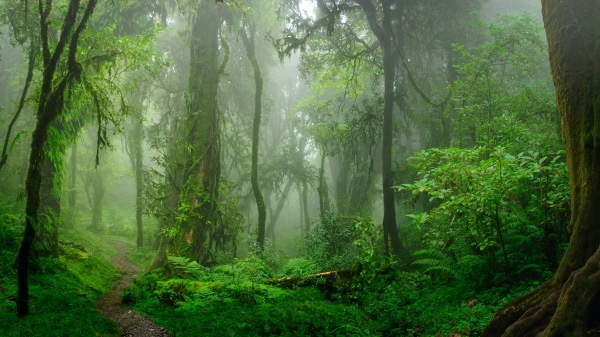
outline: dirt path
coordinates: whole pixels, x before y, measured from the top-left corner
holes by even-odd
[[[133,277],[136,272],[140,270],[139,266],[133,264],[127,260],[126,254],[129,249],[129,245],[120,241],[113,241],[114,244],[117,249],[117,254],[112,257],[112,263],[121,271],[122,275],[121,279],[117,280],[112,291],[97,302],[97,306],[104,316],[118,324],[120,330],[121,336],[134,337],[170,337],[166,330],[139,313],[125,306],[121,301],[121,292],[131,286]]]

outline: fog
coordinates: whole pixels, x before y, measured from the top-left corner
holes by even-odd
[[[165,244],[170,254],[187,256],[210,266],[266,247],[270,254],[299,255],[305,247],[304,236],[322,224],[328,211],[344,219],[368,219],[380,226],[389,215],[384,206],[385,190],[413,182],[420,176],[409,159],[422,149],[453,146],[466,147],[482,143],[509,146],[500,116],[514,112],[525,120],[526,110],[544,113],[552,109],[547,102],[552,93],[543,37],[539,1],[456,1],[435,5],[433,1],[388,12],[394,26],[394,51],[391,137],[386,145],[384,108],[387,104],[382,43],[370,28],[365,16],[352,1],[335,7],[318,8],[318,0],[232,3],[219,3],[211,13],[217,20],[189,5],[145,7],[108,2],[97,7],[80,42],[78,59],[88,82],[65,91],[63,106],[44,148],[45,160],[53,163],[55,172],[41,173],[54,184],[50,195],[42,196],[42,204],[53,198],[60,203],[58,225],[143,240],[137,244],[156,249]],[[0,193],[4,201],[25,208],[23,195],[43,69],[38,57],[24,107],[7,140],[7,161],[0,171]],[[10,14],[2,17],[0,84],[0,139],[5,140],[23,89],[32,42],[23,31],[22,23],[10,19]],[[413,199],[410,192],[396,190],[391,201],[396,212],[391,224],[405,237],[410,237],[412,215],[436,205],[425,198]],[[256,104],[256,75],[262,78],[261,114],[256,157],[256,190],[252,186],[252,146]],[[486,98],[465,93],[479,85],[475,68],[485,66],[491,82]],[[532,97],[528,103],[500,99],[528,90]],[[264,199],[265,222],[260,226],[255,191]],[[526,39],[528,44],[493,45],[501,39]],[[141,211],[142,238],[136,225],[136,208]],[[51,44],[58,42],[58,27],[52,26]],[[547,143],[558,143],[556,129]],[[243,39],[248,39],[255,55],[249,53]],[[391,163],[384,161],[386,148],[390,151]],[[330,19],[326,11],[341,11]],[[490,62],[476,63],[485,55]]]

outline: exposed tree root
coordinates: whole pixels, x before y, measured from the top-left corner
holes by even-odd
[[[513,300],[495,314],[492,320],[481,334],[486,337],[585,337],[600,336],[600,249],[591,257],[583,267],[572,273],[568,280],[562,285],[557,283],[554,278],[527,295]]]
[[[543,313],[552,310],[552,301],[545,300],[556,297],[548,295],[556,292],[553,280],[548,281],[527,295],[517,298],[510,302],[503,308],[496,312],[492,320],[486,327],[482,333],[483,337],[498,337],[503,336],[518,323],[528,325],[528,330],[532,330],[533,325],[536,321],[539,325],[540,321],[546,320],[546,325],[550,320],[550,316],[544,317]],[[519,336],[535,336],[536,331],[531,334],[522,334]],[[549,309],[542,309],[545,307]]]
[[[579,337],[588,336],[599,336],[600,312],[600,249],[591,256],[583,267],[573,273],[562,288],[557,308],[548,326],[542,336],[554,337],[575,336]]]

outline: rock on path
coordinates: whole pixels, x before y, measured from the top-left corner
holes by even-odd
[[[116,267],[120,269],[122,276],[115,284],[112,291],[97,302],[97,306],[104,316],[113,321],[119,326],[121,336],[134,337],[172,337],[166,330],[144,316],[133,310],[125,306],[121,301],[121,292],[131,286],[134,274],[140,270],[138,266],[133,264],[127,260],[126,254],[129,249],[129,245],[120,241],[114,241],[114,244],[117,249],[117,254],[112,258],[112,262]]]

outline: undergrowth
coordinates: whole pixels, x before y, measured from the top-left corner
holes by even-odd
[[[3,208],[0,235],[1,246],[0,254],[0,335],[9,337],[18,336],[114,336],[117,332],[116,326],[111,322],[106,320],[96,308],[95,303],[99,298],[110,290],[115,279],[116,270],[110,263],[110,256],[115,253],[114,248],[108,242],[83,231],[78,232],[73,230],[65,231],[61,230],[61,241],[73,242],[84,247],[85,252],[68,244],[62,244],[60,257],[56,259],[41,259],[38,268],[30,273],[30,314],[24,318],[18,318],[16,314],[17,281],[14,263],[19,244],[23,223],[21,216],[11,215],[8,210]]]
[[[177,336],[404,336],[477,336],[499,306],[531,289],[537,283],[508,284],[504,287],[475,292],[467,282],[438,280],[421,271],[400,272],[396,269],[370,269],[365,264],[361,273],[350,281],[350,294],[341,295],[349,289],[323,288],[319,284],[307,286],[298,275],[304,275],[319,271],[312,261],[301,258],[290,259],[275,271],[267,263],[254,256],[208,269],[181,257],[170,257],[165,267],[136,279],[132,288],[124,293],[125,302],[149,316]],[[273,277],[298,277],[297,285],[290,289],[274,286]]]

